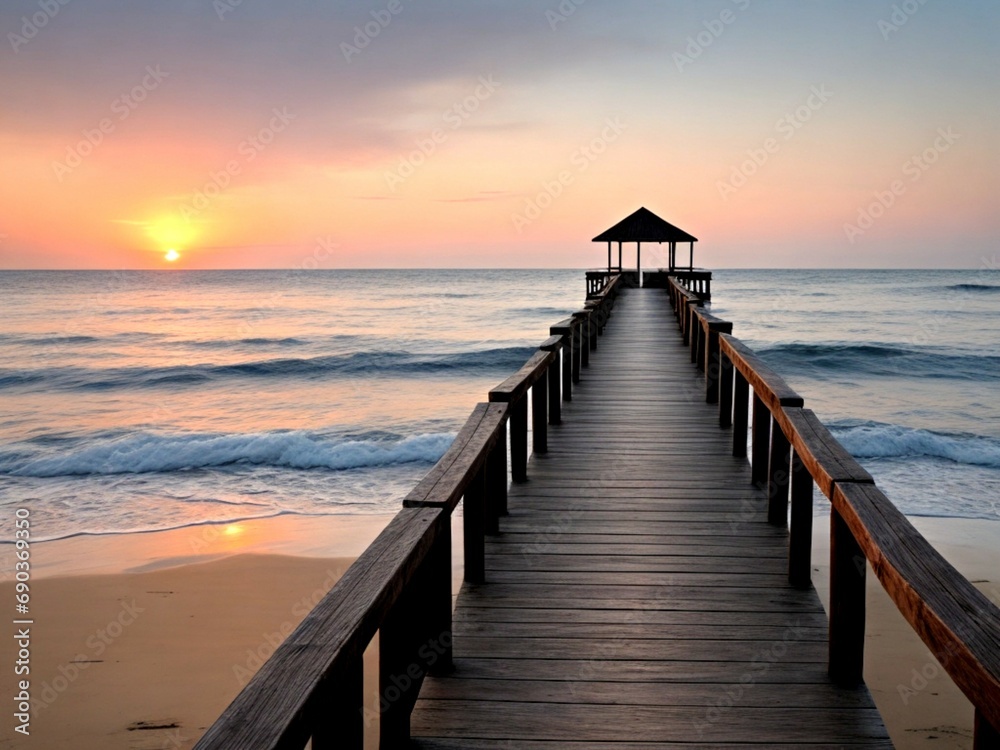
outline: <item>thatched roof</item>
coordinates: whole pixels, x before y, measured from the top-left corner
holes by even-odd
[[[611,241],[630,242],[697,242],[696,238],[659,217],[644,207],[642,207],[592,240],[596,242],[607,242]]]

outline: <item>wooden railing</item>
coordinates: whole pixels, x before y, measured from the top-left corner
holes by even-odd
[[[365,728],[377,721],[382,748],[404,747],[409,737],[409,719],[425,675],[450,671],[452,663],[451,513],[463,502],[464,578],[471,583],[485,583],[485,536],[498,532],[499,517],[506,512],[508,432],[513,482],[526,479],[529,397],[532,405],[533,451],[543,454],[547,449],[547,425],[561,422],[561,400],[569,401],[615,303],[621,280],[614,275],[580,312],[553,327],[551,336],[519,371],[489,392],[489,402],[478,404],[443,457],[404,499],[404,507],[274,653],[195,746],[196,750],[301,750],[310,739],[312,750],[363,747]],[[363,705],[363,653],[377,632],[379,636],[379,702],[376,709]]]
[[[672,279],[668,291],[684,342],[705,374],[705,401],[719,404],[719,426],[733,428],[733,456],[746,456],[749,420],[753,484],[767,491],[768,521],[789,527],[788,579],[794,587],[811,585],[812,505],[814,483],[832,503],[830,588],[829,673],[842,686],[861,684],[864,652],[866,570],[868,561],[889,597],[975,708],[975,749],[1000,748],[1000,609],[948,563],[876,486],[870,474],[859,465],[796,394],[769,366],[731,334],[732,324],[709,315],[698,296]],[[753,398],[752,416],[748,416],[750,394]]]

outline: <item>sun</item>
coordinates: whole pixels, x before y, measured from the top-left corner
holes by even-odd
[[[181,256],[176,249],[171,248],[165,253],[164,259],[169,262],[173,262],[178,260]]]

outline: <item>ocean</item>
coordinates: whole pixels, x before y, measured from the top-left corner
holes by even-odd
[[[401,498],[445,451],[475,403],[524,362],[551,325],[582,305],[585,288],[582,270],[300,270],[296,271],[0,272],[0,512],[12,519],[15,507],[29,506],[36,541],[86,534],[128,533],[274,516],[385,513],[398,509]],[[905,514],[998,519],[1000,506],[1000,271],[825,271],[725,270],[714,272],[712,313],[734,322],[734,331],[785,376]],[[8,542],[12,524],[1,524]]]

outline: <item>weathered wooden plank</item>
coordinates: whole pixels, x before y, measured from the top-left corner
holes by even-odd
[[[764,363],[761,358],[738,339],[728,334],[719,334],[720,348],[750,384],[772,413],[778,411],[781,406],[803,407],[803,399],[774,370]]]
[[[240,747],[279,748],[305,744],[311,732],[304,719],[311,711],[308,705],[314,690],[327,678],[339,682],[357,674],[356,666],[375,631],[429,552],[438,534],[444,533],[441,511],[433,508],[403,509],[346,572],[333,588],[278,648],[195,746],[199,750],[226,749]]]
[[[851,482],[874,483],[872,476],[846,450],[820,421],[813,411],[807,409],[790,408],[777,411],[775,416],[785,435],[789,437],[797,457],[801,460],[820,489],[829,499],[832,495],[833,487],[836,482]]]
[[[887,737],[876,709],[854,708],[817,710],[810,708],[763,708],[731,707],[724,712],[724,720],[711,722],[707,710],[698,717],[689,707],[645,706],[567,705],[554,712],[550,704],[511,702],[441,701],[422,701],[412,721],[417,735],[481,738],[536,739],[559,741],[566,737],[594,741],[619,741],[624,727],[632,739],[650,742],[741,742],[747,739],[749,726],[755,740],[763,744],[793,742],[808,743],[868,741]]]
[[[403,507],[438,507],[453,510],[461,498],[466,485],[478,471],[482,469],[488,457],[488,450],[497,440],[507,417],[508,405],[504,403],[486,404],[482,403],[477,406],[453,444],[442,458],[404,499]]]
[[[959,687],[979,708],[984,717],[995,726],[1000,726],[1000,609],[947,562],[913,526],[905,516],[874,485],[855,483],[836,484],[833,502],[891,599]]]

